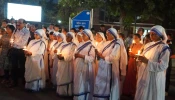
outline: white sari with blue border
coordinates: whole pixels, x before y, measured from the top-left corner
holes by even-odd
[[[27,48],[28,51],[32,52],[32,55],[31,56],[27,56],[25,66],[25,79],[26,81],[25,88],[29,90],[35,91],[39,91],[39,90],[44,88],[45,86],[45,82],[46,78],[45,74],[44,63],[43,55],[46,47],[45,43],[41,40],[31,40]]]

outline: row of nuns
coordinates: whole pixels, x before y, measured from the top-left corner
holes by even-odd
[[[126,67],[128,63],[127,53],[123,41],[119,37],[117,32],[115,28],[111,28],[106,31],[107,41],[103,33],[97,32],[95,41],[92,32],[88,29],[83,30],[83,32],[79,33],[75,36],[75,34],[69,31],[66,35],[62,33],[55,32],[54,35],[55,39],[49,44],[45,41],[44,35],[44,31],[41,29],[36,30],[34,35],[35,39],[30,41],[28,45],[24,50],[26,56],[25,69],[25,79],[26,81],[25,88],[34,91],[38,91],[45,88],[46,84],[46,80],[48,75],[47,66],[51,67],[50,74],[51,72],[51,79],[52,83],[56,86],[56,91],[57,95],[62,96],[73,96],[74,100],[119,100],[122,90],[123,83],[125,79],[126,73]],[[137,83],[135,96],[135,100],[164,100],[165,88],[165,73],[168,66],[169,58],[169,48],[165,42],[167,38],[165,31],[165,29],[161,26],[158,25],[151,28],[150,36],[153,41],[143,46],[142,52],[138,55],[135,56],[136,64],[138,72],[137,73]],[[45,52],[49,53],[49,57],[47,57]]]

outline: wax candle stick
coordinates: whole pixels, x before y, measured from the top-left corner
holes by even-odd
[[[25,45],[23,48],[24,51],[27,51],[27,47]]]
[[[95,43],[97,47],[98,43],[98,42]]]
[[[10,42],[11,44],[14,43],[14,39],[10,39]]]

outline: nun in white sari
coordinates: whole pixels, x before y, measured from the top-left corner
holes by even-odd
[[[108,41],[107,41],[105,46],[103,47],[102,51],[97,51],[96,53],[99,58],[100,58],[98,66],[98,71],[94,86],[94,100],[119,100],[120,98],[120,83],[121,79],[123,81],[126,74],[127,55],[123,44],[116,38],[119,38],[116,29],[112,28],[111,28],[107,30],[107,37]],[[122,59],[124,60],[121,60]]]
[[[25,88],[29,90],[35,91],[39,91],[39,90],[44,88],[45,86],[45,75],[44,64],[43,55],[46,48],[45,42],[42,39],[42,35],[43,37],[44,31],[42,29],[38,29],[37,31],[36,29],[34,36],[35,36],[35,40],[31,40],[27,48],[27,50],[25,50],[25,53],[27,57],[26,59],[25,68],[25,79],[26,81]]]
[[[53,66],[53,58],[54,54],[55,46],[58,45],[57,37],[59,33],[60,34],[59,32],[56,32],[52,35],[54,35],[54,39],[52,43],[50,44],[49,53],[49,62],[51,69],[50,68],[51,72],[51,81],[54,86],[58,85],[56,83],[56,74],[57,70],[52,70],[54,69]]]
[[[74,33],[70,32],[69,31],[66,35],[66,37],[67,43],[64,45],[59,49],[58,50],[58,68],[56,77],[57,79],[57,94],[60,96],[72,96],[73,88],[73,70],[74,66],[73,62],[73,58],[76,46],[75,41],[75,37]]]
[[[137,87],[136,91],[135,100],[165,100],[165,86],[166,70],[168,66],[169,58],[170,53],[168,45],[166,43],[167,37],[165,31],[165,29],[161,26],[157,25],[153,27],[152,26],[150,33],[150,37],[153,42],[146,44],[142,53],[141,56],[138,57],[138,74]]]
[[[52,53],[51,57],[52,55],[52,62],[53,60],[52,64],[53,62],[52,66],[53,64],[51,71],[52,69],[51,73],[52,71],[51,76],[51,78],[53,85],[57,86],[56,76],[58,68],[58,62],[57,51],[60,52],[60,48],[66,43],[66,37],[63,33],[59,33],[57,36],[57,41],[55,46],[54,44],[54,48],[52,48],[53,53]]]
[[[95,48],[92,44],[93,38],[92,32],[88,29],[85,29],[82,33],[84,42],[80,45],[78,47],[75,53],[75,64],[74,81],[74,100],[93,100],[92,97],[93,97],[94,81],[94,68],[95,52]]]
[[[97,51],[102,52],[102,50],[106,44],[106,39],[104,35],[105,34],[101,32],[97,32],[96,35],[96,39],[95,46]],[[96,62],[95,66],[96,64],[95,68],[96,66],[95,71],[95,77],[97,75],[98,69],[98,60],[99,60],[97,56],[96,58]]]

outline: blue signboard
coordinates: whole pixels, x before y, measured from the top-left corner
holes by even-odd
[[[89,10],[85,10],[83,11],[73,18],[72,19],[72,28],[74,28],[78,29],[79,26],[83,26],[85,29],[89,29],[90,27],[90,11]]]

